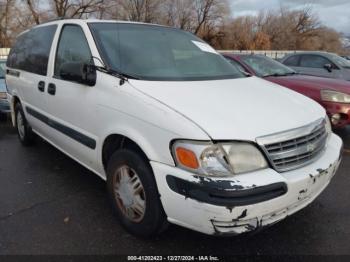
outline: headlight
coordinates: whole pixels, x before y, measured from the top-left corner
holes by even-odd
[[[333,102],[346,103],[350,103],[350,95],[339,92],[334,91],[330,90],[321,90],[321,99],[324,101]]]
[[[0,92],[0,99],[7,99],[7,94],[4,92]]]
[[[177,165],[182,168],[201,175],[224,177],[255,171],[261,169],[267,168],[268,165],[264,157],[257,147],[252,144],[244,142],[221,143],[215,144],[202,142],[182,141],[183,140],[174,142],[172,149],[174,158]]]

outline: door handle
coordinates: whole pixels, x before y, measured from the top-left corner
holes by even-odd
[[[55,84],[51,83],[49,83],[48,88],[48,93],[51,95],[55,95],[56,91],[56,87]]]
[[[38,84],[38,89],[40,92],[44,92],[45,90],[45,82],[44,81],[40,81]]]

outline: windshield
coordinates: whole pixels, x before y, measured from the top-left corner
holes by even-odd
[[[350,69],[350,61],[335,54],[329,54],[331,58],[334,62],[340,66],[345,68]]]
[[[283,76],[287,75],[296,74],[297,73],[293,70],[274,60],[268,57],[255,55],[256,56],[242,56],[241,59],[249,66],[255,71],[256,75],[260,77],[275,76]]]
[[[0,61],[0,78],[5,78],[5,61]]]
[[[203,80],[226,79],[244,77],[246,76],[238,70],[228,62],[211,47],[201,40],[190,33],[181,30],[165,27],[139,24],[105,23],[90,23],[89,25],[103,60],[111,69],[145,80],[172,81],[190,81]]]

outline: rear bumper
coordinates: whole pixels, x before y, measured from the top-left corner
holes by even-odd
[[[327,186],[334,175],[340,163],[342,143],[341,139],[335,135],[332,135],[325,150],[320,158],[307,166],[291,171],[279,174],[275,170],[267,169],[247,174],[235,176],[231,178],[211,179],[196,176],[186,171],[155,162],[151,162],[155,175],[163,206],[170,222],[207,234],[218,235],[233,235],[251,231],[273,224],[298,211],[313,201]]]

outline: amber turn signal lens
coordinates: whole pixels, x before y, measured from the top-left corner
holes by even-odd
[[[176,156],[180,164],[184,166],[185,167],[193,169],[198,169],[199,167],[198,161],[196,156],[195,153],[190,150],[180,147],[178,148],[176,148]]]

